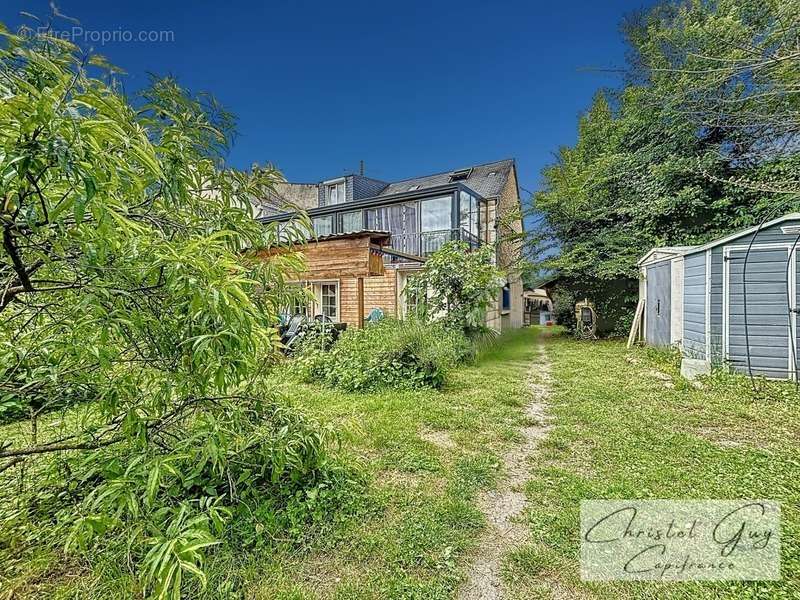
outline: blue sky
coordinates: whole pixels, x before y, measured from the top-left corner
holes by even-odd
[[[254,162],[274,162],[291,181],[314,182],[356,170],[363,158],[368,175],[390,181],[508,157],[516,157],[522,187],[536,189],[541,168],[552,161],[558,147],[575,141],[577,117],[588,105],[597,87],[617,85],[618,77],[598,70],[623,66],[625,49],[618,27],[625,14],[643,8],[644,0],[580,0],[553,2],[333,2],[157,1],[61,0],[60,11],[78,19],[84,31],[170,31],[173,41],[93,43],[95,50],[126,70],[125,88],[133,93],[147,82],[147,73],[169,74],[194,91],[209,91],[239,117],[239,135],[228,159],[233,166],[247,167]],[[0,20],[12,28],[24,21],[20,10],[43,16],[49,12],[47,0],[5,0],[0,8]],[[85,33],[84,42],[101,34]],[[74,26],[62,21],[64,31]]]

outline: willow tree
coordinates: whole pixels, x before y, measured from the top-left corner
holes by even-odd
[[[24,418],[17,435],[0,441],[0,524],[5,552],[20,553],[36,545],[90,553],[98,537],[117,541],[148,593],[177,596],[191,573],[202,584],[204,549],[221,542],[224,521],[235,518],[242,505],[293,493],[296,488],[315,484],[325,460],[324,434],[264,391],[258,376],[276,357],[275,319],[288,294],[285,276],[301,264],[292,253],[275,253],[268,262],[255,258],[257,249],[291,242],[303,233],[304,224],[278,232],[252,219],[250,198],[264,196],[280,175],[268,168],[245,173],[224,167],[223,158],[233,131],[233,118],[207,96],[190,96],[171,79],[155,80],[134,104],[119,92],[103,59],[86,55],[69,42],[44,35],[15,35],[4,30],[0,58],[0,220],[3,247],[0,262],[0,419]]]

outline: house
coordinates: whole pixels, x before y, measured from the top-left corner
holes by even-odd
[[[800,244],[800,213],[793,213],[699,246],[684,246],[653,249],[639,261],[640,277],[640,301],[632,335],[654,346],[679,346],[682,352],[682,372],[688,376],[707,372],[716,366],[726,366],[737,372],[776,379],[796,379],[798,370],[797,310],[798,280],[797,251]]]
[[[362,326],[365,318],[377,309],[387,316],[403,317],[408,310],[403,292],[408,277],[421,268],[428,256],[450,240],[460,240],[475,248],[482,244],[496,244],[495,262],[508,274],[506,284],[487,315],[487,325],[498,331],[522,327],[523,315],[522,283],[518,268],[520,249],[513,235],[522,233],[521,207],[515,163],[509,159],[400,181],[385,182],[359,174],[350,174],[313,184],[283,182],[276,185],[274,195],[254,202],[258,218],[263,222],[288,222],[301,210],[308,212],[316,237],[298,249],[306,255],[308,268],[298,281],[312,288],[315,301],[310,311],[356,327]]]

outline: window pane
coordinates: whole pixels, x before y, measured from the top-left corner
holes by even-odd
[[[471,210],[470,195],[461,190],[460,194],[459,207],[460,211],[459,220],[459,224],[461,228],[469,230]]]
[[[361,231],[362,229],[362,211],[352,211],[352,212],[341,213],[341,233],[347,233]]]
[[[389,231],[388,218],[388,210],[385,206],[380,208],[366,210],[366,222],[368,230],[381,231]]]
[[[338,284],[321,284],[321,306],[322,314],[332,320],[337,320],[337,302]]]
[[[313,228],[316,236],[321,236],[328,235],[332,233],[332,216],[325,216],[323,217],[317,217],[313,219]]]
[[[470,196],[470,232],[477,238],[479,234],[479,211],[477,199],[473,196]]]
[[[452,200],[450,196],[446,197],[423,201],[420,203],[421,219],[421,231],[427,231],[450,230],[451,226],[451,216]]]
[[[461,190],[459,198],[459,226],[474,236],[478,236],[479,215],[478,210],[477,199],[472,195]]]
[[[340,183],[332,184],[327,186],[328,194],[328,198],[329,204],[333,205],[338,204],[345,202],[345,186],[344,182],[338,182]]]

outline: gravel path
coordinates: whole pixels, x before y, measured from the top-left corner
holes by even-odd
[[[525,440],[502,457],[502,470],[504,477],[495,490],[484,492],[479,499],[479,506],[488,521],[488,527],[480,539],[467,572],[467,580],[463,586],[458,597],[463,600],[491,600],[504,598],[501,571],[503,557],[510,551],[526,542],[528,538],[528,526],[519,519],[526,506],[526,500],[523,490],[524,484],[528,480],[530,459],[535,454],[539,441],[546,435],[549,428],[547,424],[546,403],[550,387],[550,366],[543,343],[538,342],[539,357],[532,363],[526,383],[531,399],[524,409],[532,424],[520,430]]]

